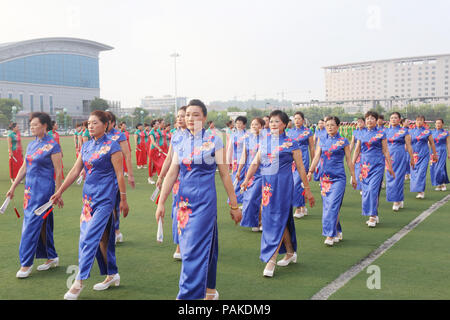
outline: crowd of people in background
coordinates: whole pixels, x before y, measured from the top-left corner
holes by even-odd
[[[248,119],[243,115],[229,121],[223,130],[216,128],[213,121],[207,121],[207,108],[201,100],[193,100],[179,110],[173,128],[162,119],[156,119],[148,123],[139,123],[130,131],[125,122],[117,123],[113,112],[93,111],[88,120],[76,125],[73,138],[76,161],[65,178],[62,162],[63,155],[56,123],[46,113],[36,112],[30,115],[30,130],[35,139],[30,142],[24,156],[18,124],[12,122],[7,135],[11,186],[6,196],[12,198],[19,183],[25,178],[23,230],[19,250],[21,268],[16,275],[19,279],[30,276],[35,258],[47,259],[37,270],[43,271],[60,264],[53,237],[52,205],[64,206],[62,195],[75,181],[83,186],[79,247],[79,272],[73,285],[64,295],[64,299],[77,299],[84,287],[96,258],[105,281],[95,285],[93,290],[104,290],[120,283],[115,251],[116,243],[124,241],[120,226],[120,215],[128,216],[126,177],[131,188],[135,187],[134,169],[148,169],[147,182],[160,190],[155,216],[157,223],[165,219],[165,203],[172,191],[171,217],[173,242],[177,245],[173,257],[182,261],[177,299],[219,299],[216,283],[218,256],[218,240],[216,178],[217,171],[227,194],[231,220],[256,232],[261,232],[260,259],[266,264],[262,275],[273,278],[276,266],[284,267],[297,262],[297,239],[294,221],[308,215],[307,204],[314,207],[315,201],[310,184],[318,180],[322,202],[322,233],[325,245],[332,247],[344,239],[341,210],[347,183],[361,193],[361,215],[367,217],[366,226],[373,228],[380,224],[379,203],[381,188],[386,187],[386,201],[392,202],[394,213],[407,206],[404,200],[405,180],[410,179],[410,192],[417,193],[416,199],[424,199],[428,168],[435,191],[445,191],[449,181],[445,162],[450,158],[450,141],[443,119],[436,119],[433,130],[422,115],[411,121],[392,111],[387,119],[373,110],[351,123],[341,123],[337,116],[330,115],[313,124],[309,123],[300,110],[290,117],[284,111],[276,110],[261,118]],[[43,220],[34,211],[50,201]],[[134,145],[130,144],[130,135],[134,137]],[[277,261],[278,254],[285,254],[282,259]],[[134,146],[135,164],[131,158]]]

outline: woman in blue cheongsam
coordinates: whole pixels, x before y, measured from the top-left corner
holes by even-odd
[[[207,109],[201,100],[190,100],[186,110],[186,121],[188,130],[181,136],[182,141],[175,146],[173,158],[170,168],[163,183],[159,201],[155,216],[157,221],[164,218],[165,212],[164,204],[179,174],[180,176],[177,204],[177,225],[182,264],[177,299],[218,299],[218,293],[216,289],[216,278],[218,255],[217,204],[217,198],[215,184],[215,174],[217,166],[230,202],[232,219],[237,223],[241,220],[242,215],[238,207],[236,196],[231,180],[221,137],[217,136],[212,132],[208,132],[203,128],[207,119]]]
[[[241,189],[246,190],[251,179],[260,166],[261,171],[263,192],[262,197],[262,219],[263,231],[261,239],[261,250],[260,259],[267,264],[262,275],[269,277],[273,276],[276,264],[280,266],[286,266],[297,260],[297,245],[294,221],[292,216],[294,184],[292,174],[292,162],[294,161],[304,185],[306,199],[310,200],[310,205],[314,206],[314,201],[306,175],[302,159],[302,154],[298,142],[288,137],[284,131],[289,121],[289,116],[281,110],[275,110],[270,115],[270,135],[263,138],[259,151],[249,168]],[[276,260],[278,253],[286,253],[285,257],[277,263]]]
[[[405,162],[406,167],[405,174],[405,180],[409,180],[410,176],[410,171],[412,160],[411,162],[411,157],[408,151],[407,149],[406,151],[406,144],[405,146],[406,157]],[[409,125],[409,120],[405,118],[402,118],[400,122],[400,126],[405,129],[409,130]],[[408,130],[408,135],[409,133],[409,131]]]
[[[294,114],[294,121],[295,127],[287,132],[288,137],[297,141],[301,149],[302,153],[302,158],[305,169],[305,172],[309,170],[310,159],[314,154],[314,140],[312,132],[310,129],[304,126],[304,114],[299,111]],[[295,167],[295,162],[292,165],[292,171],[294,182],[293,206],[297,208],[294,214],[294,217],[301,218],[307,214],[307,209],[305,205],[305,200],[303,194],[304,190],[302,186],[302,182],[299,174]]]
[[[400,124],[401,116],[397,111],[390,114],[390,127],[383,129],[386,134],[387,142],[393,170],[395,173],[395,178],[391,176],[387,171],[386,174],[386,200],[389,202],[393,202],[393,210],[397,211],[404,206],[404,184],[407,164],[406,161],[406,154],[409,153],[410,157],[412,156],[411,137],[407,129],[403,128]],[[410,166],[414,166],[413,161]]]
[[[438,186],[434,189],[437,191],[446,191],[446,186],[449,182],[446,165],[447,158],[450,158],[450,145],[449,132],[443,128],[444,123],[443,119],[437,119],[435,123],[436,130],[432,130],[432,136],[434,140],[438,158],[436,162],[431,161],[430,167],[430,171],[431,181],[433,186]]]
[[[114,114],[110,111],[105,111],[109,119],[109,123],[107,131],[107,135],[111,140],[116,141],[120,145],[123,156],[126,165],[128,169],[128,184],[134,189],[135,185],[133,170],[131,162],[131,153],[128,144],[127,139],[124,133],[116,128],[116,118]],[[123,235],[120,230],[120,213],[119,209],[120,199],[120,194],[117,186],[117,195],[115,201],[114,217],[115,235],[115,242],[123,242]]]
[[[314,135],[314,141],[315,147],[317,147],[321,137],[322,137],[327,134],[325,127],[325,123],[323,119],[320,119],[318,122],[317,128]],[[321,163],[320,161],[317,165],[313,175],[314,179],[314,181],[319,181],[320,177],[320,173]]]
[[[235,193],[239,204],[243,204],[243,195],[240,191],[240,188],[238,184],[236,184],[236,180],[242,181],[245,175],[245,171],[242,171],[239,179],[236,179],[237,169],[242,155],[243,149],[245,143],[245,139],[249,136],[245,128],[246,128],[247,118],[243,116],[238,116],[235,121],[235,130],[230,137],[230,141],[227,152],[227,156],[228,160],[232,162],[232,180],[235,185]]]
[[[362,132],[357,142],[355,151],[352,162],[355,164],[358,157],[361,153],[361,172],[359,176],[362,186],[362,216],[371,216],[366,222],[369,227],[374,227],[379,223],[378,212],[379,198],[385,167],[385,160],[387,164],[387,169],[394,178],[396,174],[393,172],[388,148],[386,139],[386,135],[383,130],[377,130],[376,127],[378,116],[377,112],[369,111],[365,115],[366,126],[367,130]]]
[[[92,139],[83,144],[79,157],[62,185],[50,199],[55,202],[59,200],[66,189],[75,181],[82,170],[86,170],[86,178],[83,188],[82,199],[83,205],[80,220],[79,261],[79,271],[73,284],[64,296],[64,299],[73,300],[77,299],[84,287],[83,282],[89,278],[91,270],[96,257],[101,275],[107,275],[105,281],[94,285],[93,290],[106,290],[113,284],[118,287],[120,279],[116,263],[115,246],[114,212],[117,192],[118,187],[120,191],[120,203],[119,208],[125,218],[128,214],[128,206],[126,198],[126,187],[123,172],[123,158],[120,146],[116,141],[110,139],[106,133],[108,127],[109,119],[106,113],[102,111],[93,111],[90,116],[88,122],[88,128]]]
[[[167,156],[163,164],[160,174],[156,183],[156,187],[161,190],[163,181],[170,167],[173,157],[174,151],[174,147],[179,145],[183,140],[183,136],[186,132],[186,123],[185,119],[186,111],[187,106],[182,106],[178,111],[176,121],[176,128],[172,135],[170,142],[168,151]],[[177,260],[181,260],[181,257],[179,244],[177,224],[177,212],[178,194],[180,183],[180,175],[178,175],[177,179],[174,184],[172,190],[172,194],[173,198],[172,203],[172,234],[173,242],[177,245],[174,253],[173,258]]]
[[[243,217],[241,222],[241,226],[246,227],[251,227],[254,232],[262,230],[261,219],[261,204],[262,194],[261,189],[262,187],[260,170],[257,171],[251,180],[247,189],[243,194],[243,210],[242,208]],[[245,141],[244,149],[242,155],[236,176],[238,180],[241,175],[242,170],[246,172],[259,150],[260,144],[263,138],[261,131],[265,121],[260,118],[254,118],[251,123],[251,131],[248,138]]]
[[[356,144],[358,140],[361,133],[366,130],[365,125],[365,119],[363,118],[358,118],[357,121],[357,128],[353,131],[352,135],[352,139],[350,145],[350,151],[352,152],[354,147]],[[357,183],[356,190],[360,190],[360,194],[362,194],[362,188],[361,183],[358,177],[361,171],[361,167],[360,156],[356,159],[355,168],[355,175],[357,179]]]
[[[24,177],[26,178],[25,182],[23,207],[24,211],[24,218],[19,253],[21,267],[15,276],[21,278],[25,278],[29,276],[32,270],[33,262],[35,258],[41,259],[43,258],[47,259],[46,263],[37,267],[39,271],[47,270],[51,267],[58,266],[59,260],[54,244],[53,233],[53,214],[50,214],[43,220],[45,213],[39,216],[34,213],[35,210],[48,202],[55,189],[55,182],[58,188],[61,184],[61,176],[62,160],[61,151],[58,143],[47,134],[52,129],[50,115],[40,112],[31,113],[30,120],[30,130],[35,139],[28,144],[25,159],[15,179],[6,195],[12,199],[17,186]],[[61,206],[62,202],[58,201],[53,203]],[[56,179],[53,178],[56,173]]]
[[[338,118],[333,116],[325,118],[326,124],[327,135],[322,137],[317,147],[315,155],[308,173],[308,179],[310,180],[316,166],[321,158],[322,160],[322,167],[320,180],[321,192],[323,202],[322,225],[322,235],[326,237],[324,244],[331,246],[335,243],[343,239],[342,234],[342,229],[339,216],[342,203],[344,196],[346,184],[346,176],[344,164],[344,155],[351,174],[353,187],[356,188],[357,184],[355,174],[354,167],[351,160],[351,154],[348,140],[339,134],[339,126],[340,122]]]
[[[430,144],[433,154],[431,158],[432,162],[437,160],[437,154],[433,138],[429,129],[425,128],[425,116],[419,115],[416,119],[415,128],[409,130],[411,137],[413,153],[414,168],[411,169],[410,192],[418,192],[416,198],[423,199],[426,185],[426,176],[428,167],[428,163],[430,160],[430,153],[428,144]]]

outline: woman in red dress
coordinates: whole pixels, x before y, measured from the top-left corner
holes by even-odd
[[[137,130],[134,137],[135,138],[136,154],[136,159],[137,169],[140,169],[147,165],[147,152],[145,140],[145,132],[143,129],[143,125],[139,122],[136,127]]]
[[[12,183],[15,180],[18,172],[22,165],[23,161],[22,149],[21,145],[20,134],[19,129],[16,123],[11,123],[9,127],[9,131],[7,136],[8,146],[9,159],[10,177]]]

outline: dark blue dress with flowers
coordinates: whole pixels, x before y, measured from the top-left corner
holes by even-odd
[[[447,157],[447,140],[450,133],[446,130],[442,129],[438,130],[432,130],[432,134],[438,156],[438,162],[430,162],[430,169],[431,181],[433,186],[438,186],[444,184],[448,184],[449,182],[446,165]]]
[[[391,160],[392,167],[395,174],[395,178],[388,172],[386,172],[386,200],[389,202],[399,202],[404,200],[404,183],[407,165],[406,160],[405,137],[409,135],[408,130],[400,126],[391,126],[383,131],[386,133],[387,142]]]
[[[426,176],[428,167],[428,163],[430,159],[430,154],[428,145],[429,137],[431,134],[431,130],[423,127],[417,128],[417,127],[409,130],[411,138],[415,167],[411,169],[410,192],[424,192],[426,185]]]
[[[262,199],[262,219],[263,231],[261,239],[261,252],[260,259],[264,262],[268,262],[275,252],[281,241],[286,226],[290,233],[293,250],[297,251],[297,243],[295,229],[292,212],[293,204],[294,183],[292,173],[293,151],[300,149],[298,142],[288,137],[285,132],[279,135],[270,134],[263,139],[261,146],[261,164],[262,186],[263,190]],[[279,252],[281,254],[286,253],[286,249],[283,242]]]
[[[349,145],[349,141],[338,133],[334,136],[329,136],[328,134],[320,139],[319,145],[321,149],[321,158],[322,166],[320,180],[321,193],[323,202],[322,224],[323,228],[322,236],[332,237],[336,237],[338,232],[342,232],[339,216],[340,210],[344,196],[346,184],[346,175],[344,165],[345,147]]]
[[[378,209],[379,199],[385,166],[385,159],[382,150],[382,140],[387,138],[383,130],[377,130],[376,128],[368,129],[368,128],[360,134],[361,148],[361,172],[359,176],[362,186],[362,215],[367,216],[378,216]]]
[[[55,193],[54,168],[51,156],[61,151],[59,144],[47,134],[41,139],[37,138],[28,145],[26,153],[26,172],[23,207],[24,211],[24,217],[19,253],[21,266],[26,267],[33,265],[34,258],[54,259],[58,256],[54,247],[53,230],[53,213],[49,214],[44,221],[43,215],[39,216],[35,215],[34,211],[41,206],[48,202],[51,197]],[[45,230],[45,236],[43,239],[41,230],[44,226]]]
[[[299,145],[302,152],[303,163],[305,168],[305,171],[308,172],[310,163],[309,146],[309,137],[313,136],[312,131],[308,128],[303,126],[299,128],[293,128],[288,131],[287,136],[297,141]],[[293,207],[305,207],[305,199],[303,195],[304,190],[300,176],[296,168],[294,162],[292,165],[292,172],[294,180],[294,184]]]
[[[179,285],[179,291],[177,299],[203,299],[206,294],[206,288],[214,289],[216,285],[216,276],[218,253],[217,208],[217,199],[215,183],[215,174],[217,166],[215,159],[215,154],[217,150],[223,149],[223,143],[220,137],[203,129],[194,136],[188,129],[181,137],[181,141],[173,146],[178,158],[180,168],[179,171],[180,181],[177,198],[177,228],[182,264]]]
[[[260,169],[259,167],[249,182],[247,189],[243,195],[243,207],[242,212],[243,216],[240,225],[246,227],[259,227],[259,215],[261,204],[262,194],[261,190],[262,184]],[[247,159],[245,171],[247,171],[259,150],[261,142],[263,138],[263,134],[256,135],[252,133],[249,133],[249,137],[245,141],[246,146],[245,148],[247,155],[246,159]]]
[[[106,134],[97,140],[92,139],[82,145],[81,154],[86,175],[86,179],[83,188],[82,199],[83,205],[80,220],[79,261],[79,272],[77,276],[77,280],[84,280],[89,278],[91,269],[93,265],[96,256],[98,263],[101,275],[112,275],[118,272],[116,263],[115,250],[115,241],[114,210],[117,202],[116,197],[118,192],[117,179],[111,159],[112,153],[121,152],[120,146],[116,141],[112,140]],[[107,234],[107,253],[105,258],[102,254],[99,245],[105,231]]]

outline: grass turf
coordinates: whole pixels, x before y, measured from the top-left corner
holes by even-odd
[[[273,279],[263,278],[262,273],[264,265],[259,259],[261,233],[255,233],[234,224],[230,217],[223,186],[217,174],[219,245],[219,256],[217,276],[217,286],[221,299],[308,299],[323,287],[367,255],[414,218],[449,192],[435,192],[428,180],[425,200],[416,200],[415,195],[405,191],[405,209],[393,214],[392,204],[385,201],[385,190],[381,192],[379,213],[381,222],[375,229],[369,229],[365,223],[366,217],[361,216],[361,205],[359,193],[348,184],[341,212],[344,241],[331,248],[324,246],[321,228],[321,213],[322,207],[318,183],[312,183],[312,191],[316,199],[316,206],[309,209],[309,216],[295,221],[298,243],[298,263],[285,268],[277,267]],[[170,200],[166,204],[166,222],[164,226],[165,241],[161,244],[156,242],[157,225],[154,216],[156,205],[148,199],[155,188],[147,183],[147,169],[137,170],[135,165],[136,188],[132,190],[128,187],[129,216],[121,221],[121,230],[124,235],[124,242],[117,245],[116,253],[121,281],[120,287],[101,292],[90,290],[94,284],[103,280],[95,263],[80,299],[174,299],[178,291],[178,282],[181,263],[173,260],[172,255],[175,248],[171,238]],[[16,190],[15,203],[22,217],[18,220],[14,213],[12,203],[0,220],[0,253],[0,299],[61,299],[67,290],[67,282],[74,278],[75,273],[69,267],[78,265],[79,218],[81,210],[81,195],[82,187],[74,184],[62,195],[66,206],[62,209],[54,209],[55,224],[54,235],[56,249],[60,258],[60,267],[39,273],[35,268],[45,260],[36,260],[31,276],[26,279],[14,278],[19,266],[18,249],[23,218],[22,204],[23,194],[23,183]],[[434,245],[438,240],[437,234],[445,235],[448,225],[438,221],[430,230],[434,240],[431,244],[426,235],[419,246],[401,249],[391,248],[406,257],[412,253],[420,264],[410,268],[403,268],[404,277],[397,277],[402,268],[396,258],[382,265],[382,285],[387,286],[388,279],[392,279],[391,286],[376,293],[357,282],[366,280],[369,275],[360,274],[355,281],[342,289],[342,299],[371,299],[375,293],[377,298],[394,299],[399,297],[418,299],[431,297],[428,293],[432,290],[439,293],[438,298],[450,298],[450,290],[444,281],[433,282],[433,289],[428,288],[427,273],[422,272],[436,263],[430,256],[442,257],[441,251],[444,244]],[[5,193],[10,187],[6,142],[3,138],[0,142],[0,163],[4,163],[0,178],[0,189]],[[73,141],[71,137],[61,137],[66,175],[75,161]],[[419,277],[423,280],[408,283],[403,294],[390,294],[387,289],[395,287],[397,282],[405,278],[414,279]],[[23,139],[23,149],[29,143],[30,139]],[[438,212],[448,211],[448,204]],[[337,294],[331,298],[340,298]]]

